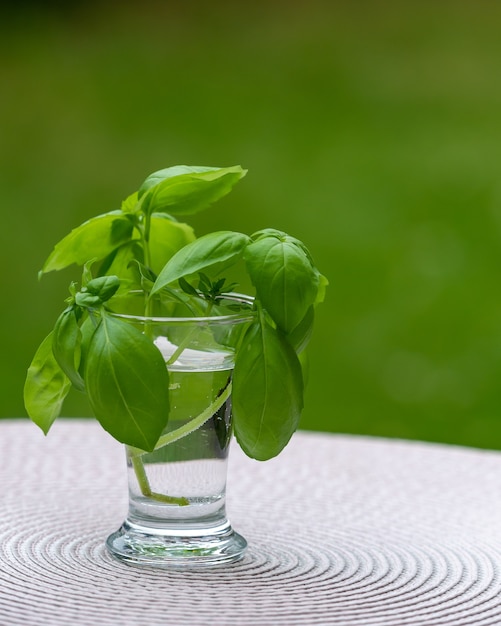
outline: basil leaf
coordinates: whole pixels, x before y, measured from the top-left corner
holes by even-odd
[[[177,166],[174,166],[154,172],[148,176],[142,184],[138,191],[138,198],[142,198],[145,193],[151,188],[156,186],[165,180],[187,174],[197,174],[214,171],[216,171],[220,168],[215,168],[204,166],[188,166],[181,165]]]
[[[156,279],[156,275],[150,268],[146,266],[137,259],[133,259],[130,264],[130,269],[136,276],[135,282],[139,285],[143,292],[148,293]]]
[[[74,263],[82,265],[92,259],[99,260],[107,256],[116,248],[131,238],[133,230],[133,222],[120,211],[113,211],[88,220],[72,231],[55,246],[53,251],[47,259],[39,275],[56,270],[60,270]]]
[[[81,333],[81,351],[79,369],[79,374],[83,377],[85,370],[86,361],[88,350],[92,336],[96,329],[96,321],[89,314],[86,318],[81,325],[80,329]]]
[[[138,192],[134,192],[134,193],[130,195],[122,202],[121,207],[121,211],[124,213],[135,213],[138,209]]]
[[[81,333],[77,319],[77,311],[75,306],[69,307],[61,314],[56,322],[54,329],[52,348],[56,360],[63,371],[75,387],[80,391],[85,391],[84,381],[78,371],[80,363],[81,349]]]
[[[247,235],[229,231],[221,231],[210,233],[197,239],[180,249],[167,263],[161,271],[153,288],[152,294],[182,277],[187,275],[196,273],[215,264],[231,260],[235,261],[242,256],[244,250],[250,239]]]
[[[315,300],[315,304],[318,304],[324,302],[325,297],[326,289],[329,284],[329,282],[327,278],[323,275],[319,273],[318,276],[319,282],[319,286],[317,296]]]
[[[294,328],[292,332],[287,335],[287,340],[293,347],[298,355],[303,352],[308,344],[312,334],[315,314],[314,313],[314,306],[310,306],[306,314],[299,324]]]
[[[81,282],[82,286],[86,286],[88,282],[90,282],[93,277],[91,269],[93,264],[95,263],[95,259],[91,259],[84,264],[82,270],[82,277]],[[76,290],[74,293],[73,290],[75,284],[73,283],[70,287],[70,292],[72,295],[76,295]]]
[[[279,230],[270,228],[266,228],[256,232],[252,236],[253,241],[268,237],[273,237],[282,241],[288,241],[289,243],[293,243],[302,249],[310,261],[312,265],[314,265],[313,260],[307,248],[303,242],[296,238],[291,236],[284,232]]]
[[[150,251],[150,264],[153,271],[158,274],[163,267],[176,252],[191,242],[195,240],[193,228],[184,223],[178,222],[168,218],[165,214],[153,214],[151,217],[151,226],[149,243]]]
[[[96,417],[106,431],[119,441],[142,450],[152,451],[168,420],[169,410],[169,377],[163,357],[152,341],[129,323],[113,317],[103,310],[101,322],[93,334],[87,349],[85,371],[86,388],[90,404]]]
[[[145,213],[160,212],[166,212],[176,216],[196,213],[206,208],[230,192],[232,188],[247,172],[238,166],[222,168],[176,166],[153,173],[145,181],[139,190],[138,195],[141,201],[141,208]]]
[[[186,224],[175,221],[164,214],[153,214],[151,218],[151,226],[149,242],[150,260],[149,266],[157,274],[172,256],[180,249],[195,239],[193,229]],[[136,268],[132,267],[131,262],[136,261],[144,264],[144,253],[140,239],[133,238],[113,251],[103,262],[100,269],[100,274],[115,275],[120,276],[121,280],[120,292],[124,292],[134,288],[141,288],[141,283],[138,279]]]
[[[304,349],[298,356],[301,367],[302,372],[304,389],[306,389],[309,381],[310,365],[310,361],[308,352]]]
[[[53,331],[43,341],[36,352],[28,371],[24,388],[24,404],[30,419],[36,424],[47,434],[51,426],[60,413],[63,402],[71,387],[71,382],[64,373],[54,357],[52,346],[53,342]]]
[[[240,446],[247,455],[258,460],[266,460],[279,454],[286,445],[297,428],[303,405],[303,384],[301,368],[297,355],[280,331],[272,327],[261,314],[260,319],[249,328],[237,353],[233,377],[233,392],[232,396],[235,434]]]
[[[183,278],[181,278],[183,277],[179,278],[179,287],[187,294],[197,297],[199,297],[199,292],[190,284]]]
[[[99,306],[111,298],[117,291],[120,286],[120,279],[116,276],[104,276],[93,279],[75,295],[75,300],[76,304],[82,307],[89,307],[93,308]]]
[[[140,288],[140,283],[137,279],[137,274],[131,266],[134,261],[138,261],[143,259],[143,250],[138,240],[133,239],[113,251],[103,262],[98,273],[102,275],[114,275],[120,277],[120,285],[119,292],[125,293],[134,288]]]
[[[313,266],[308,256],[295,240],[284,234],[280,238],[274,234],[261,237],[246,247],[244,257],[251,280],[256,290],[258,298],[278,326],[287,333],[291,332],[303,319],[308,309],[315,301],[318,293],[319,279],[319,273]]]

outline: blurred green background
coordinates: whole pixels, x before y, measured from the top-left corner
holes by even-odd
[[[320,307],[310,353],[310,376],[302,428],[420,439],[501,448],[501,67],[501,3],[456,1],[326,2],[143,2],[61,4],[13,3],[0,17],[0,176],[3,220],[0,232],[2,279],[0,391],[0,416],[23,416],[22,385],[33,352],[61,310],[69,281],[80,274],[69,271],[37,281],[37,272],[56,241],[85,219],[114,208],[153,170],[177,164],[226,166],[240,163],[250,172],[228,197],[191,221],[199,235],[218,228],[251,232],[264,227],[276,227],[304,240],[330,282],[326,303]],[[66,404],[66,415],[89,415],[84,398],[74,393]]]

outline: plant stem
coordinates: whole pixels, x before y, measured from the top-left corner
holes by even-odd
[[[192,433],[201,426],[217,412],[230,396],[232,388],[231,380],[224,390],[208,407],[197,416],[178,428],[161,436],[158,441],[155,450],[164,446],[172,443]],[[140,457],[144,452],[135,448],[130,448],[129,453],[132,459]]]
[[[173,365],[193,338],[193,335],[199,330],[199,326],[194,326],[191,330],[184,338],[179,344],[178,346],[167,362],[166,361],[167,366]],[[204,316],[209,317],[211,313],[214,303],[210,302],[204,315]]]
[[[150,497],[152,493],[148,478],[145,471],[144,464],[140,456],[131,456],[131,460],[134,471],[142,494],[148,497]]]
[[[176,497],[163,494],[155,492],[152,492],[150,496],[153,499],[162,502],[170,504],[175,504],[179,506],[186,506],[190,504],[189,499],[184,497]]]
[[[156,492],[152,492],[150,485],[141,456],[135,456],[130,453],[131,462],[142,494],[147,497],[161,502],[183,506],[189,505],[189,500],[184,497],[176,497],[158,493]]]
[[[149,211],[144,215],[144,229],[142,234],[143,238],[144,262],[147,267],[151,269],[151,257],[149,245],[151,224],[151,215]]]
[[[141,230],[141,234],[143,246],[144,262],[145,266],[151,270],[151,255],[149,241],[150,243],[151,215],[148,210],[144,215],[144,224]],[[152,303],[148,293],[145,292],[145,317],[150,317],[152,308]]]
[[[197,416],[182,426],[160,437],[157,443],[157,448],[170,444],[192,433],[212,417],[221,407],[231,394],[232,385],[231,380],[222,393],[203,411]]]
[[[166,363],[167,366],[173,365],[185,349],[192,339],[194,334],[198,329],[197,327],[193,327],[188,333],[180,343],[174,352],[170,357]]]

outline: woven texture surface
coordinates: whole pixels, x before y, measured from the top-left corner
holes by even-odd
[[[0,622],[1,626],[133,625],[317,625],[424,626],[501,625],[501,455],[497,453],[418,443],[298,432],[280,457],[264,464],[248,460],[233,443],[228,482],[228,513],[234,526],[250,543],[246,558],[235,564],[202,571],[136,569],[113,560],[104,549],[104,539],[122,523],[127,506],[124,451],[93,422],[71,421],[56,424],[46,439],[35,426],[23,421],[0,422]]]

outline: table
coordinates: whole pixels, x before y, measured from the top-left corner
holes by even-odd
[[[104,549],[105,537],[122,523],[128,503],[123,448],[106,434],[95,421],[66,420],[56,423],[47,437],[25,419],[0,421],[0,622],[1,626],[208,625],[290,625],[448,626],[501,624],[501,453],[397,440],[298,432],[281,456],[263,464],[246,458],[234,442],[231,452],[228,486],[228,513],[234,527],[248,539],[249,551],[239,563],[201,571],[137,569],[113,560]]]

